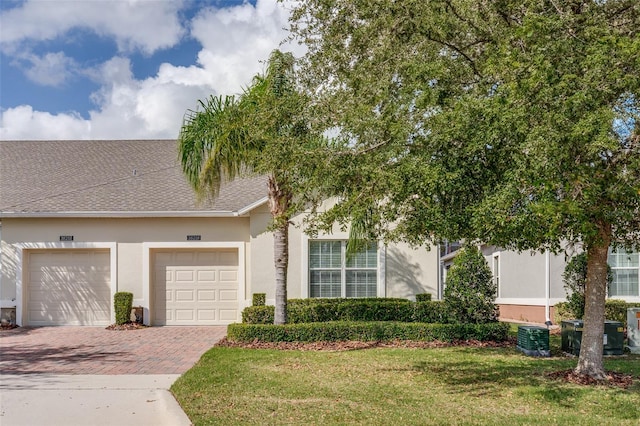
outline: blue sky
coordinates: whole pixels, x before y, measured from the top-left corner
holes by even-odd
[[[0,139],[123,139],[176,138],[185,111],[196,106],[198,100],[213,94],[236,94],[250,82],[252,76],[263,69],[263,62],[285,37],[288,15],[287,8],[273,0],[242,1],[238,0],[1,0],[0,8]],[[296,45],[279,47],[301,55],[301,48]]]

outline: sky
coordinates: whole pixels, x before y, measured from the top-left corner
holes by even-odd
[[[297,44],[281,44],[287,35],[289,13],[286,6],[271,0],[0,0],[0,140],[129,139],[177,138],[185,111],[197,108],[197,101],[213,95],[237,94],[249,85],[253,76],[262,71],[270,52],[277,48],[300,56],[305,50]]]

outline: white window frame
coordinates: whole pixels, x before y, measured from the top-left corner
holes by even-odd
[[[638,273],[638,280],[640,281],[640,258],[637,266],[611,266],[608,258],[608,263],[610,266],[613,273],[617,270],[627,270],[631,271],[636,270]],[[624,299],[625,300],[632,302],[640,301],[640,282],[638,284],[638,293],[634,295],[609,295],[608,297]],[[632,255],[640,257],[640,252],[635,252],[626,252],[626,254]],[[610,248],[609,252],[609,256],[619,253],[614,253],[614,249]]]
[[[301,289],[301,298],[310,298],[310,278],[309,255],[309,241],[341,241],[341,261],[342,265],[341,286],[341,297],[346,297],[346,267],[345,256],[346,242],[348,239],[348,235],[335,235],[310,239],[308,235],[303,234],[301,248],[302,248]],[[377,268],[370,268],[377,271],[376,278],[377,282],[376,297],[386,297],[386,280],[385,278],[386,246],[379,242],[377,245]],[[365,268],[353,268],[356,269],[367,269]]]
[[[501,292],[500,290],[501,286],[501,278],[500,280],[501,272],[501,265],[500,252],[495,252],[492,256],[492,263],[491,265],[493,277],[492,276],[493,281],[496,286],[497,298],[500,298]]]

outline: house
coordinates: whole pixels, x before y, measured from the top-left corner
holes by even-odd
[[[119,291],[133,292],[135,306],[142,306],[144,323],[154,325],[220,325],[239,321],[242,309],[250,304],[253,293],[267,293],[267,302],[274,303],[273,237],[267,230],[270,220],[264,179],[259,177],[235,180],[223,186],[217,198],[199,203],[183,175],[177,159],[176,140],[96,140],[92,141],[0,141],[0,308],[4,319],[13,319],[20,325],[81,325],[104,326],[114,322],[113,295]],[[403,244],[373,246],[349,260],[345,260],[346,233],[338,231],[311,239],[297,225],[290,230],[289,243],[288,298],[377,296],[412,298],[418,293],[438,294],[438,250],[413,249]],[[299,226],[302,214],[292,219]]]
[[[497,288],[496,304],[500,307],[500,319],[539,323],[543,323],[548,320],[554,321],[555,315],[554,304],[567,300],[562,276],[569,260],[578,252],[567,250],[567,253],[554,254],[549,252],[517,252],[488,245],[481,245],[480,248],[492,271]],[[628,252],[623,249],[611,249],[608,261],[613,273],[613,283],[609,286],[607,297],[624,300],[628,302],[640,302],[640,288],[639,284],[640,266],[640,252]],[[442,283],[446,286],[446,274],[460,245],[456,243],[444,243],[440,249]]]

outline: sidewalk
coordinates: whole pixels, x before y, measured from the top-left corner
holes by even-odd
[[[0,375],[0,424],[8,426],[84,426],[88,425],[103,426],[146,425],[187,426],[192,424],[168,389],[180,375],[60,375],[33,374],[31,375]]]

